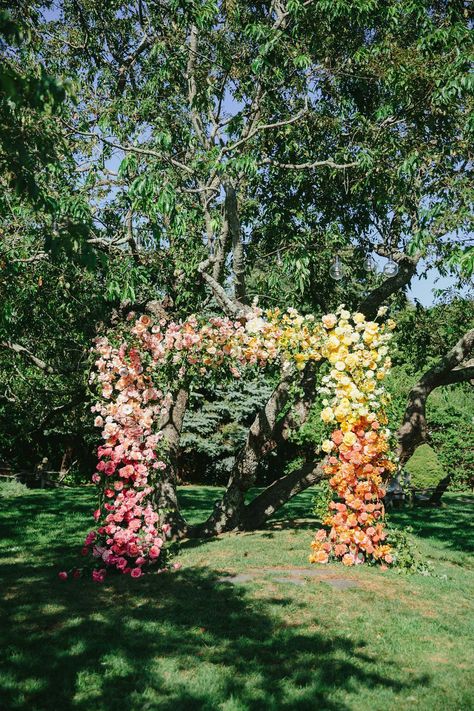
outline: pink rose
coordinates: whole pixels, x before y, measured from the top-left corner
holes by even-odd
[[[67,572],[63,571],[62,571],[58,573],[58,576],[60,580],[64,581],[68,579],[68,575]]]
[[[85,546],[89,546],[95,541],[96,537],[96,533],[93,531],[91,531],[86,537],[84,544]]]
[[[99,570],[93,570],[92,573],[92,578],[94,582],[103,583],[106,575],[106,570],[103,568]]]
[[[128,551],[129,555],[133,556],[137,556],[139,552],[139,550],[136,544],[134,543],[130,543],[128,546]]]
[[[101,511],[102,510],[98,509],[94,512],[93,516],[96,521],[100,518],[101,512]]]
[[[112,475],[115,471],[116,466],[115,465],[113,462],[109,461],[110,462],[107,462],[104,468],[106,475]]]
[[[137,567],[132,569],[130,575],[134,578],[138,578],[143,574],[141,568],[139,567]]]

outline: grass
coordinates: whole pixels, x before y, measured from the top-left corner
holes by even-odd
[[[86,579],[61,584],[56,573],[77,563],[82,537],[89,528],[94,501],[92,488],[36,492],[0,501],[0,659],[0,709],[154,710],[163,711],[212,710],[231,711],[279,709],[343,711],[420,709],[449,711],[474,709],[474,649],[472,496],[450,494],[443,509],[406,509],[392,514],[396,523],[413,525],[419,547],[433,562],[436,577],[408,576],[367,568],[347,570],[333,564],[325,575],[351,579],[358,587],[336,590],[321,578],[308,578],[302,586],[278,578],[270,568],[305,567],[312,533],[317,524],[310,518],[311,492],[300,495],[260,532],[227,535],[215,540],[184,544],[180,556],[183,570],[167,575],[149,576],[136,581],[120,576],[110,577],[102,587]],[[210,509],[219,492],[213,487],[187,487],[181,491],[184,508],[194,520]],[[220,580],[225,575],[247,571],[256,575],[254,580],[236,586]]]

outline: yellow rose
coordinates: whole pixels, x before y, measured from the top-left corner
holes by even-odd
[[[356,355],[354,354],[350,354],[345,358],[345,363],[348,369],[352,370],[356,367],[358,363],[358,359]]]
[[[357,440],[357,438],[353,431],[349,431],[344,434],[343,441],[343,443],[347,446],[352,446]]]
[[[334,413],[331,407],[326,407],[321,411],[320,416],[323,421],[323,422],[328,423],[334,420]]]
[[[329,330],[333,328],[337,322],[337,317],[333,314],[327,314],[322,317],[322,322],[325,328]]]
[[[321,448],[324,452],[328,453],[332,452],[331,451],[334,447],[334,443],[330,440],[326,439],[328,440],[324,440],[321,446]]]
[[[358,312],[353,315],[353,319],[355,323],[361,323],[365,322],[365,318],[364,314]]]

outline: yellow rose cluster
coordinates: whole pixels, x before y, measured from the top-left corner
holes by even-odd
[[[323,422],[340,426],[342,430],[348,432],[353,424],[361,417],[367,417],[388,402],[382,382],[391,366],[387,345],[391,337],[391,332],[396,325],[390,319],[382,326],[373,321],[367,321],[362,313],[351,314],[342,305],[336,313],[323,316],[322,322],[328,334],[321,351],[331,367],[329,374],[323,377],[320,393],[328,395],[323,401],[324,407],[321,412]],[[326,440],[322,449],[330,452],[330,446]]]

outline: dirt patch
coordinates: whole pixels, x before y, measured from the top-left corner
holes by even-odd
[[[360,586],[356,580],[335,574],[330,570],[317,568],[289,568],[257,568],[245,573],[241,573],[220,577],[219,581],[235,585],[253,581],[271,580],[278,583],[289,584],[300,586],[304,586],[316,580],[330,585],[333,589],[342,590]]]

